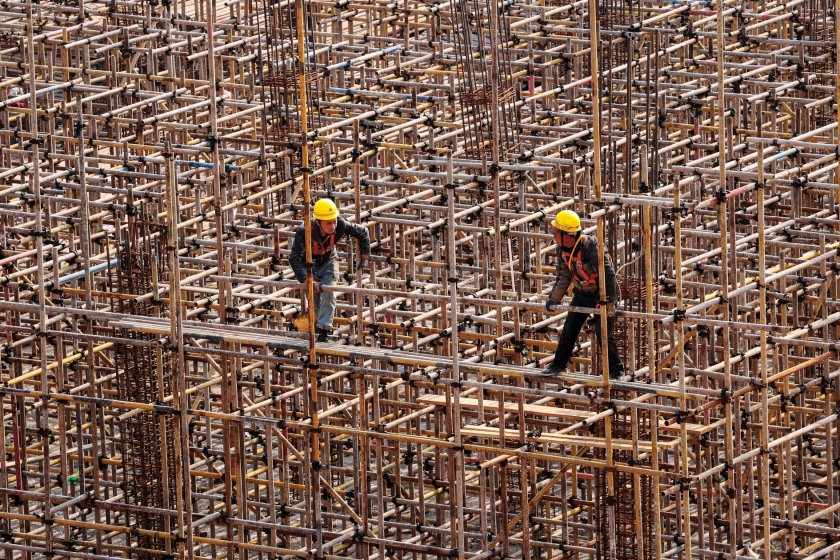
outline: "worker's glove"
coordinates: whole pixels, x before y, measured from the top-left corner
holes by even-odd
[[[322,291],[321,283],[319,282],[313,282],[313,292],[316,293],[321,293]]]
[[[360,270],[367,266],[370,260],[370,255],[361,255],[358,265],[356,270]]]
[[[556,309],[554,309],[558,304],[559,303],[549,298],[546,302],[545,307],[547,311],[552,312]]]
[[[611,318],[615,317],[616,310],[615,307],[615,302],[611,301],[606,301],[605,306],[607,313],[607,318]],[[595,307],[596,311],[600,313],[601,304],[597,303]]]

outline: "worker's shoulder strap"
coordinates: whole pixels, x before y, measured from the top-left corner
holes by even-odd
[[[567,251],[564,247],[563,252],[567,259],[578,258],[582,255],[592,250],[592,246],[594,243],[597,247],[597,241],[593,236],[584,234],[579,236],[571,250]]]
[[[338,227],[336,229],[333,233],[325,237],[322,236],[316,222],[313,219],[312,232],[312,251],[313,255],[320,256],[331,253],[332,250],[336,243],[340,238]]]
[[[594,261],[590,264],[597,265],[598,240],[594,235],[582,235],[579,240],[579,244],[578,251],[588,260],[591,256]],[[604,251],[606,257],[606,247]]]

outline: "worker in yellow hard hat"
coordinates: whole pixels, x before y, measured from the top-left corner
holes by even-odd
[[[607,303],[611,305],[618,301],[620,292],[611,260],[605,250],[603,264],[599,266],[597,237],[582,233],[580,217],[572,210],[562,210],[550,224],[557,245],[558,267],[558,276],[546,304],[546,309],[552,312],[565,295],[569,286],[573,284],[573,295],[570,305],[574,307],[592,308],[595,319],[595,329],[599,344],[601,343],[600,315],[596,310],[599,306],[599,273],[605,274]],[[590,313],[569,312],[559,339],[554,359],[541,373],[545,375],[554,375],[565,371],[575,346],[578,335],[583,325],[589,317]],[[618,378],[623,375],[624,367],[619,355],[617,343],[613,333],[615,315],[611,312],[607,321],[609,366],[610,378]]]
[[[319,343],[329,341],[333,325],[336,295],[331,291],[321,291],[319,286],[333,286],[339,277],[339,266],[335,245],[348,235],[357,239],[360,245],[360,256],[357,269],[361,269],[370,258],[370,236],[366,227],[348,222],[342,218],[334,200],[322,199],[316,202],[313,211],[312,230],[313,279],[320,297],[315,297],[316,331]],[[305,261],[305,228],[302,223],[296,231],[289,261],[298,282],[304,282],[307,277]]]

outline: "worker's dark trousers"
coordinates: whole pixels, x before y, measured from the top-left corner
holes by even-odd
[[[574,349],[580,330],[591,314],[569,312],[559,339],[554,361],[562,370],[566,368]],[[612,378],[620,377],[623,373],[624,367],[619,355],[619,351],[613,330],[615,318],[608,318],[607,325],[608,335],[609,370]],[[598,294],[589,295],[575,291],[570,304],[574,307],[589,307],[594,309],[598,301]],[[594,317],[595,331],[600,346],[601,342],[600,314],[595,313]]]

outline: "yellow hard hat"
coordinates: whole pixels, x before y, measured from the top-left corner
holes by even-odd
[[[333,201],[329,199],[322,199],[317,201],[314,207],[314,217],[318,220],[329,221],[339,217],[339,211]]]
[[[577,213],[571,210],[564,210],[557,214],[551,225],[558,230],[568,233],[575,233],[581,230],[581,220]]]

